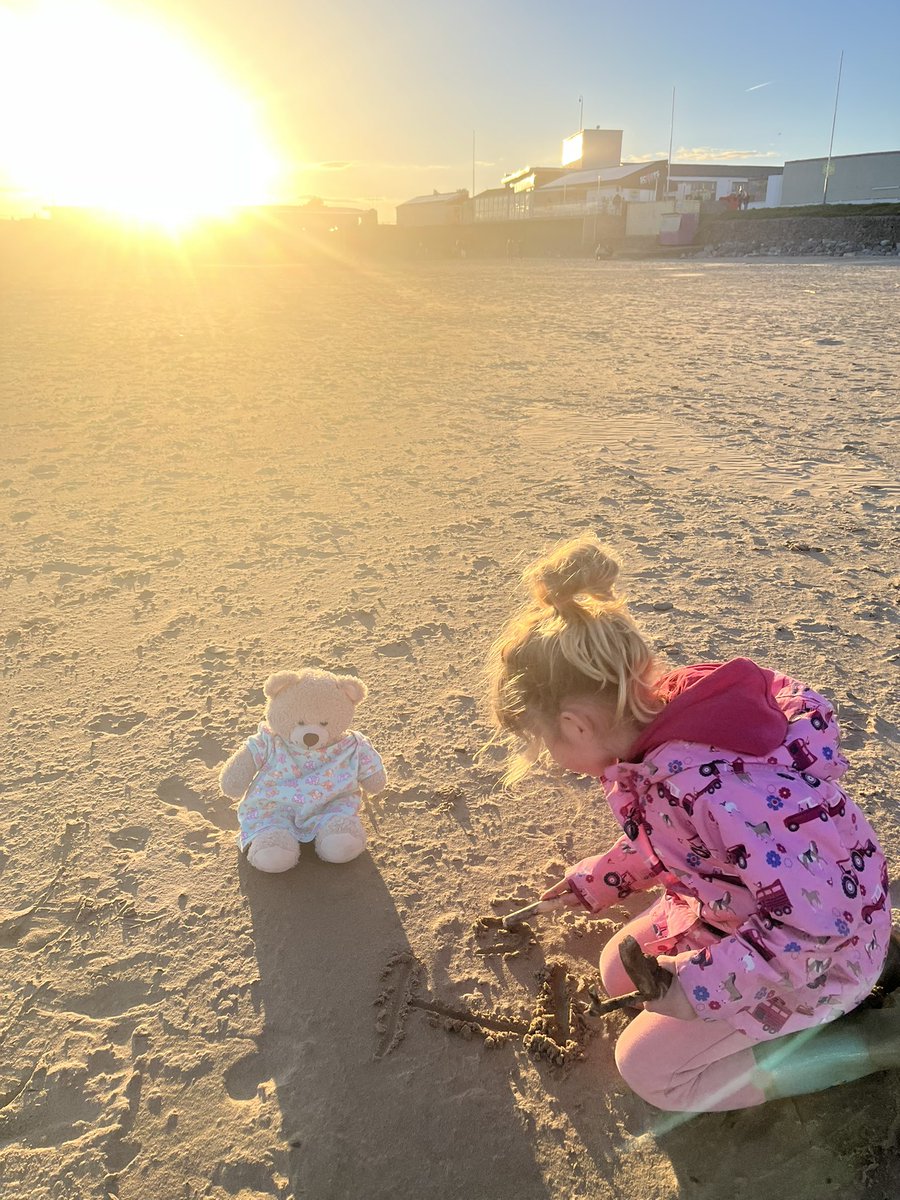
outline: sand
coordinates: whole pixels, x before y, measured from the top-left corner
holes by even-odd
[[[898,1192],[900,1095],[891,1075],[745,1112],[672,1119],[635,1098],[616,1075],[612,1046],[627,1017],[586,1018],[581,1010],[603,944],[632,908],[542,918],[509,935],[496,922],[618,831],[594,783],[545,771],[505,794],[496,755],[475,756],[488,736],[481,674],[487,646],[517,598],[521,567],[555,540],[590,527],[621,550],[634,610],[672,664],[747,654],[806,678],[838,701],[853,769],[847,783],[875,823],[900,878],[897,784],[897,323],[900,271],[896,264],[816,262],[467,262],[143,268],[16,269],[3,287],[4,707],[7,718],[0,886],[0,1175],[3,1198],[390,1200],[619,1200],[881,1200]],[[294,872],[263,877],[237,858],[234,806],[217,793],[218,766],[257,726],[269,671],[306,664],[359,673],[371,690],[356,722],[385,757],[390,788],[365,808],[370,850],[349,866],[324,865],[307,849]]]

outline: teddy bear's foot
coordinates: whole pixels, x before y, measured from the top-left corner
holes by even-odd
[[[367,839],[365,829],[361,821],[356,817],[346,817],[340,816],[330,818],[320,826],[315,839],[315,849],[320,858],[327,862],[338,863],[348,862],[357,857],[365,848]]]
[[[247,852],[248,863],[256,869],[264,872],[275,873],[289,870],[297,864],[300,854],[300,846],[293,836],[285,830],[277,829],[263,832],[252,841]]]

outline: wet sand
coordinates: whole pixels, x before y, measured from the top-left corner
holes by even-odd
[[[353,265],[15,272],[2,289],[4,580],[5,826],[0,849],[0,1171],[5,1199],[279,1197],[694,1200],[881,1200],[897,1191],[900,1099],[889,1075],[748,1112],[671,1119],[638,1100],[616,1076],[612,1046],[627,1017],[586,1020],[580,1010],[603,943],[631,910],[542,918],[529,934],[504,935],[495,924],[617,831],[595,784],[546,772],[504,794],[495,757],[475,757],[488,736],[480,679],[487,646],[517,598],[520,569],[552,541],[590,527],[621,550],[634,610],[672,664],[747,654],[804,678],[837,700],[852,766],[846,783],[874,821],[900,879],[897,785],[898,389],[895,328],[900,282],[897,264],[816,262],[468,262]],[[261,719],[263,679],[275,668],[302,664],[357,672],[371,688],[356,722],[385,757],[390,789],[365,807],[370,851],[346,867],[321,864],[309,849],[289,875],[264,877],[237,860],[234,806],[217,793],[217,769]]]

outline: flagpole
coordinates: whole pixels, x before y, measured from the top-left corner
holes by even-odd
[[[828,183],[831,171],[832,155],[837,112],[842,70],[843,54],[843,49],[840,55],[832,123],[831,132],[827,162],[825,168],[825,176],[823,190],[823,205],[827,204]]]
[[[671,116],[670,123],[670,133],[667,162],[666,183],[666,195],[668,195],[670,188],[670,180],[674,129],[675,109],[675,88],[673,85],[672,94]]]

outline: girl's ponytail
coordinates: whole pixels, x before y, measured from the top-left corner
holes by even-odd
[[[567,700],[588,696],[610,706],[616,721],[646,725],[663,705],[653,689],[659,670],[652,650],[615,588],[620,568],[617,557],[590,534],[560,545],[525,570],[522,578],[531,595],[531,603],[509,623],[492,647],[488,668],[491,704],[496,726],[527,744],[506,773],[509,782],[521,777],[540,752],[539,727],[555,723]]]

